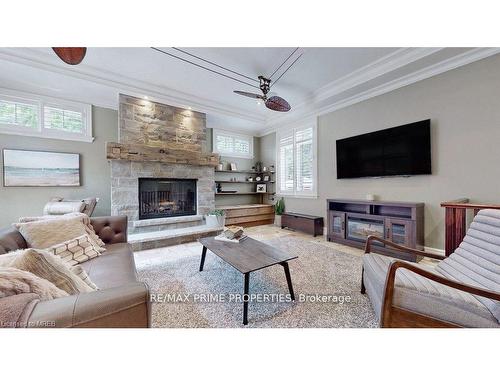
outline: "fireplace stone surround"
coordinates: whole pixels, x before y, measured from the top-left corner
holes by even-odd
[[[106,146],[106,154],[111,166],[111,215],[127,215],[129,224],[129,241],[135,250],[139,250],[170,245],[195,240],[200,237],[218,233],[221,228],[212,228],[204,225],[204,216],[215,207],[215,177],[214,168],[218,161],[218,155],[207,150],[206,114],[132,96],[119,94],[119,143],[109,141]],[[196,182],[196,207],[186,216],[156,217],[145,218],[140,215],[139,196],[139,178],[152,179],[170,179],[191,180]]]
[[[215,207],[214,170],[212,166],[199,166],[153,162],[144,162],[121,160],[111,160],[111,215],[128,215],[130,233],[163,230],[167,228],[178,228],[202,224],[202,217]],[[184,216],[170,217],[166,220],[154,219],[140,220],[139,213],[139,178],[153,178],[186,179],[196,180],[197,190],[197,213],[191,217]]]

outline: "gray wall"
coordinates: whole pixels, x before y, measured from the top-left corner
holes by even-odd
[[[272,165],[276,166],[276,133],[272,133],[265,136],[259,138],[260,142],[260,158],[264,165],[268,166]]]
[[[264,166],[269,166],[274,165],[276,170],[276,133],[272,133],[258,138],[260,145],[260,151],[259,158],[262,162]],[[276,197],[273,195],[267,195],[267,203],[272,204],[276,203]],[[267,186],[276,191],[277,184],[271,184]],[[276,179],[276,173],[272,179]]]
[[[443,249],[444,245],[444,210],[438,205],[443,201],[466,197],[475,202],[500,203],[500,55],[491,57],[334,112],[318,117],[318,147],[319,199],[304,199],[290,198],[286,199],[287,210],[325,216],[325,199],[330,198],[345,198],[364,199],[367,193],[375,194],[382,200],[420,201],[425,203],[425,246]],[[432,175],[402,178],[336,180],[335,140],[428,118],[432,121]]]
[[[110,214],[110,168],[105,156],[105,141],[117,141],[118,135],[118,120],[117,111],[97,107],[93,107],[93,135],[96,141],[89,143],[0,134],[0,150],[5,148],[33,150],[71,152],[79,153],[81,162],[81,187],[3,187],[3,174],[0,189],[0,227],[4,227],[16,221],[21,216],[41,215],[44,205],[51,197],[58,196],[75,199],[95,196],[101,198],[94,211],[94,216]],[[0,165],[3,165],[2,155],[0,155]]]

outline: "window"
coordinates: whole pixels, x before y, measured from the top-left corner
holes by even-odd
[[[39,118],[38,117],[38,108],[36,104],[32,104],[20,102],[21,101],[0,100],[0,123],[5,124],[11,126],[15,126],[34,129],[38,127]]]
[[[278,165],[278,190],[281,195],[309,196],[316,197],[317,193],[317,184],[316,180],[317,172],[317,165],[316,148],[317,142],[316,137],[317,129],[316,124],[279,132],[277,133],[277,147],[278,153],[277,157]]]
[[[2,89],[0,92],[0,133],[32,136],[70,140],[92,142],[91,106],[86,104],[51,98],[25,93]]]
[[[247,135],[228,132],[216,129],[213,129],[213,151],[223,156],[253,159],[253,137]]]

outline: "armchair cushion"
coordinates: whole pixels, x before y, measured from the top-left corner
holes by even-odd
[[[397,307],[467,327],[500,327],[498,322],[488,309],[477,299],[470,294],[448,287],[425,278],[405,269],[399,269],[396,274],[395,287],[393,305]],[[385,289],[385,281],[388,269],[393,258],[388,257],[373,253],[363,255],[364,276],[363,276],[366,289],[378,317],[380,319],[382,303]],[[430,272],[439,274],[437,270],[419,264],[418,266]]]
[[[494,210],[486,209],[479,212],[474,219],[463,241],[457,249],[447,258],[439,263],[436,269],[442,275],[450,279],[474,286],[479,287],[497,292],[500,292],[500,210]],[[500,323],[500,302],[481,297],[476,297],[493,315]]]

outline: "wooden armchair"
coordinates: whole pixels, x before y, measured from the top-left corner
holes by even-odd
[[[463,241],[454,253],[448,258],[399,245],[375,236],[368,237],[363,258],[363,271],[361,287],[361,294],[367,292],[378,316],[381,327],[419,328],[424,327],[434,328],[441,327],[500,327],[500,276],[498,272],[500,263],[500,210],[483,210],[476,217]],[[415,264],[374,254],[377,250],[372,245],[374,241],[381,242],[386,246],[398,251],[441,260],[435,268]],[[491,237],[498,238],[496,242]]]

